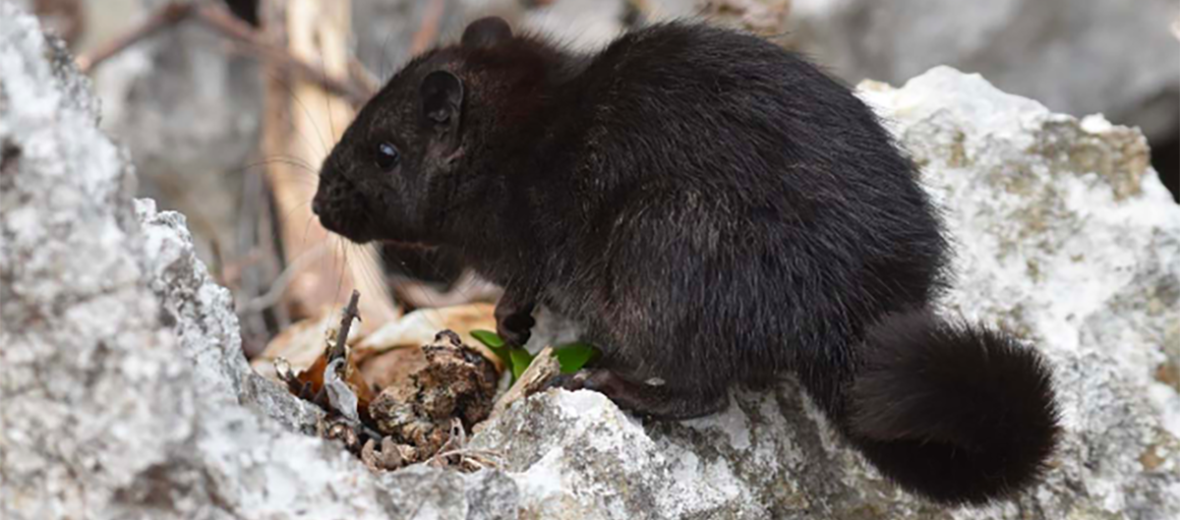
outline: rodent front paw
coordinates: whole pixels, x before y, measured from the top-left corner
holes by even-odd
[[[512,314],[507,316],[502,317],[497,320],[497,334],[504,340],[506,344],[513,346],[524,346],[531,336],[531,329],[535,324],[535,319],[529,314]]]

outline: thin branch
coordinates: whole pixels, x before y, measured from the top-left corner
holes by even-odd
[[[96,66],[133,45],[163,30],[177,25],[186,19],[193,18],[226,37],[243,45],[253,54],[280,67],[298,74],[308,81],[315,83],[328,92],[342,97],[354,107],[362,106],[375,92],[369,86],[357,81],[347,81],[328,75],[320,68],[293,57],[284,49],[267,42],[261,31],[239,19],[221,5],[200,5],[190,2],[172,1],[158,9],[140,24],[90,53],[79,57],[76,61],[81,72],[89,72]]]
[[[81,72],[86,73],[91,71],[94,67],[121,52],[132,45],[153,35],[162,30],[176,25],[190,16],[194,11],[195,5],[189,2],[174,1],[161,6],[147,18],[127,32],[99,47],[77,58],[77,65]]]
[[[267,42],[255,28],[238,19],[224,7],[210,5],[201,7],[196,14],[197,20],[227,37],[244,45],[260,58],[301,75],[305,80],[315,83],[328,92],[342,97],[355,107],[363,105],[373,93],[361,85],[354,82],[347,82],[329,75],[317,67],[296,58],[283,49]]]
[[[508,408],[512,403],[545,389],[554,378],[560,374],[561,367],[552,347],[546,347],[537,354],[534,360],[510,388],[494,404],[488,419],[474,427],[474,431],[478,432],[494,418]]]
[[[436,40],[445,10],[446,0],[431,0],[424,14],[420,28],[413,36],[411,48],[411,55],[417,55],[426,51]]]
[[[349,71],[352,81],[360,84],[362,88],[372,93],[376,93],[381,87],[381,81],[357,59],[353,55],[349,62]]]
[[[272,284],[265,294],[240,303],[235,310],[240,315],[247,313],[259,312],[277,304],[295,276],[313,262],[318,260],[330,250],[325,243],[321,243],[299,255],[289,264]]]
[[[360,295],[359,291],[354,289],[352,293],[348,304],[344,310],[337,338],[337,342],[333,349],[329,350],[328,361],[329,363],[338,358],[344,357],[346,351],[347,339],[354,319],[358,319],[358,313],[357,309]]]

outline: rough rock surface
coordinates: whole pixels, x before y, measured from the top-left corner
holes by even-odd
[[[1180,213],[1149,168],[1142,136],[1096,117],[1080,120],[1053,114],[1035,102],[1001,93],[979,78],[937,68],[896,90],[874,83],[863,89],[924,168],[925,178],[958,238],[958,286],[945,303],[948,312],[1001,323],[1044,350],[1056,367],[1068,434],[1046,482],[1013,501],[978,509],[947,510],[924,504],[883,481],[828,430],[812,405],[790,381],[769,392],[736,391],[726,413],[683,423],[640,424],[594,392],[552,392],[516,404],[473,437],[471,447],[499,460],[499,469],[467,475],[421,466],[376,476],[338,446],[300,433],[316,413],[250,371],[241,357],[228,293],[210,282],[179,214],[156,211],[150,202],[132,203],[133,178],[124,155],[97,130],[95,103],[61,51],[40,37],[34,20],[0,1],[0,328],[0,518],[182,518],[996,518],[1163,519],[1180,517],[1180,406],[1174,374],[1180,331]]]
[[[155,212],[152,203],[132,204],[133,177],[125,155],[98,130],[95,103],[69,57],[40,35],[35,20],[0,1],[0,203],[2,207],[0,273],[0,518],[227,518],[231,517],[382,518],[398,507],[354,457],[331,445],[291,430],[314,414],[249,371],[238,349],[236,323],[226,290],[211,284],[179,214]],[[288,427],[269,417],[282,415]]]
[[[924,169],[924,180],[946,211],[947,224],[957,238],[957,287],[944,303],[947,314],[998,323],[1042,349],[1055,365],[1067,433],[1047,481],[1013,501],[984,508],[947,511],[924,504],[890,486],[831,434],[810,402],[789,382],[770,393],[735,391],[730,409],[717,416],[679,423],[640,425],[598,395],[589,393],[547,395],[513,409],[475,438],[476,447],[506,453],[505,469],[520,483],[530,512],[541,518],[624,518],[646,510],[651,518],[1129,518],[1162,519],[1180,516],[1180,399],[1161,369],[1176,364],[1175,346],[1180,342],[1180,212],[1147,165],[1147,147],[1139,132],[1108,124],[1099,115],[1082,120],[1052,113],[1036,102],[1002,93],[981,78],[938,67],[896,90],[875,82],[862,85],[862,96],[881,112]]]

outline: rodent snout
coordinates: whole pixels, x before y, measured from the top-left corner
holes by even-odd
[[[363,213],[363,202],[361,193],[345,180],[337,177],[321,177],[320,183],[311,203],[311,209],[325,229],[350,239],[355,242],[362,243],[371,239],[371,233],[366,224],[367,220]]]
[[[337,211],[341,200],[347,200],[347,195],[350,194],[347,186],[338,179],[327,177],[321,174],[317,189],[311,203],[312,212],[322,220],[332,217]]]
[[[318,190],[317,193],[313,198],[312,205],[312,210],[314,215],[320,216],[322,213],[322,204],[320,198]]]

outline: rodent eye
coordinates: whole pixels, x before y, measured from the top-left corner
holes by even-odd
[[[391,169],[399,163],[400,159],[400,154],[394,145],[388,142],[383,142],[378,145],[375,157],[376,164],[381,168],[387,170]]]

